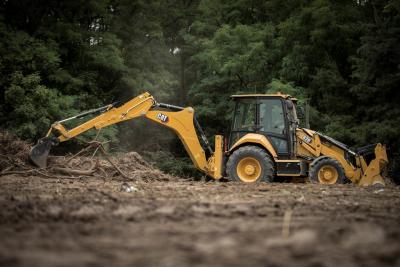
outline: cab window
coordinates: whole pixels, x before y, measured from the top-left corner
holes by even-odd
[[[259,114],[260,122],[260,132],[269,137],[274,146],[279,154],[284,154],[288,153],[288,144],[286,139],[284,111],[281,99],[261,99],[259,108],[260,116]]]
[[[283,135],[285,134],[285,126],[284,113],[282,104],[281,100],[277,99],[265,99],[260,102],[260,131]]]
[[[245,131],[254,131],[254,127],[256,123],[256,101],[254,100],[248,100],[244,99],[237,103],[235,116],[234,117],[234,123],[233,128],[234,130]]]

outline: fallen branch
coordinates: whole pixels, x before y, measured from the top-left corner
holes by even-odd
[[[57,167],[53,167],[52,170],[66,174],[79,175],[93,176],[94,172],[96,171],[95,169],[83,170],[78,170],[69,168]]]
[[[107,160],[120,174],[122,176],[127,179],[132,180],[133,180],[132,178],[128,176],[113,162],[110,158],[105,150],[101,144],[100,147],[99,145],[100,149],[100,150],[103,154]]]
[[[36,171],[33,169],[32,170],[20,171],[8,171],[6,170],[0,173],[0,176],[9,175],[16,174],[23,175],[27,175],[25,174],[30,173]]]

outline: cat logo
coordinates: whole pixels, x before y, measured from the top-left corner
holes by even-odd
[[[157,114],[157,119],[158,119],[162,122],[167,123],[169,119],[167,115],[160,113]]]
[[[304,142],[308,143],[309,145],[312,141],[312,139],[308,136],[303,136],[303,138],[302,138]]]

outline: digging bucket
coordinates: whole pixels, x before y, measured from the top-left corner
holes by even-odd
[[[47,166],[47,159],[50,151],[52,147],[58,144],[58,139],[53,137],[47,137],[40,139],[36,145],[32,147],[29,153],[29,159],[31,163],[40,168],[46,168]]]

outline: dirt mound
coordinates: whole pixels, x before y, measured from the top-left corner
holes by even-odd
[[[180,178],[166,174],[156,168],[146,161],[136,152],[129,152],[127,153],[121,154],[114,158],[114,162],[116,161],[119,168],[129,176],[136,179],[157,180],[171,181],[172,180],[177,180]]]
[[[26,142],[21,140],[14,135],[6,131],[0,130],[0,171],[3,171],[4,169],[8,169],[14,165],[22,165],[28,161],[28,156],[31,146]]]
[[[0,130],[0,154],[2,155],[13,156],[21,159],[22,160],[27,160],[28,158],[28,154],[30,150],[31,146],[26,142],[21,140],[17,137],[9,132],[3,131]]]
[[[49,168],[39,170],[35,168],[29,163],[28,156],[31,149],[31,145],[12,134],[5,131],[0,131],[0,175],[14,173],[24,175],[30,175],[32,174],[53,177],[68,178],[82,178],[86,176],[93,176],[101,178],[121,178],[129,180],[143,180],[147,181],[151,180],[166,181],[177,180],[178,178],[164,173],[154,167],[146,161],[136,152],[122,153],[117,155],[111,156],[105,153],[97,153],[95,157],[82,154],[78,156],[49,156]]]
[[[51,170],[73,175],[88,175],[103,178],[107,178],[111,177],[132,180],[141,180],[148,181],[152,180],[163,181],[167,181],[178,180],[179,178],[166,174],[152,166],[151,164],[146,161],[136,152],[129,152],[127,153],[123,153],[110,157],[109,156],[89,157],[82,156],[70,158],[66,157],[50,157],[49,164]]]

